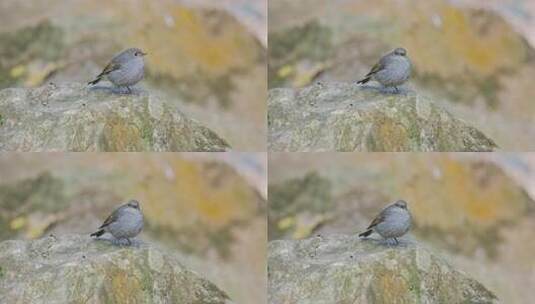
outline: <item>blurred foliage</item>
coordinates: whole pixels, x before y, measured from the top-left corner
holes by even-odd
[[[269,78],[269,86],[272,87],[284,86],[285,82],[289,79],[297,77],[295,69],[297,62],[304,60],[309,60],[313,62],[319,62],[327,60],[331,54],[333,46],[331,41],[332,31],[328,28],[321,25],[316,19],[303,25],[292,28],[287,31],[277,32],[271,33],[269,39],[269,56],[270,58],[268,70]]]
[[[64,183],[61,179],[53,177],[49,172],[45,172],[35,177],[23,180],[10,184],[0,184],[0,239],[4,239],[12,237],[23,231],[26,237],[36,237],[41,235],[50,223],[42,223],[36,219],[36,223],[32,223],[28,220],[29,214],[55,213],[60,211],[68,205],[67,197],[65,192]]]
[[[310,172],[302,178],[292,179],[280,184],[270,184],[268,188],[269,198],[268,234],[270,239],[275,239],[280,238],[286,235],[291,235],[295,238],[307,237],[312,231],[326,219],[325,213],[332,208],[331,186],[331,182],[315,172]]]
[[[32,82],[32,77],[36,77],[35,73],[43,70],[46,65],[58,61],[61,57],[64,48],[63,41],[63,31],[58,27],[54,26],[51,22],[46,20],[35,25],[25,27],[13,32],[0,33],[0,88],[5,88],[19,84],[23,84],[28,81]],[[30,64],[37,59],[36,64]]]

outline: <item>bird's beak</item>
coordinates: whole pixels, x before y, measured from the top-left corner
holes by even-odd
[[[141,51],[142,56],[144,56],[148,55],[148,53],[142,52]]]

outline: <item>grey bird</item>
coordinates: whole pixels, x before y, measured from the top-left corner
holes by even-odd
[[[398,243],[397,238],[402,236],[408,232],[411,226],[412,219],[407,207],[407,203],[403,200],[399,200],[392,204],[391,204],[382,210],[363,233],[359,234],[359,237],[366,237],[375,232],[387,239],[393,239],[397,245]]]
[[[101,73],[97,76],[95,80],[89,82],[88,85],[95,85],[105,77],[116,86],[121,88],[126,87],[129,93],[131,93],[131,89],[130,87],[142,80],[144,76],[144,61],[143,57],[148,54],[137,48],[129,48],[116,55],[106,66]]]
[[[364,84],[371,80],[377,81],[385,87],[394,87],[397,93],[398,91],[398,87],[407,81],[410,77],[412,69],[411,63],[407,55],[407,51],[403,48],[396,48],[396,49],[385,55],[380,59],[378,63],[374,65],[370,72],[361,80],[356,83],[359,84]]]
[[[138,235],[143,228],[143,215],[140,208],[139,202],[136,200],[130,200],[129,202],[119,207],[111,213],[111,214],[98,229],[98,230],[89,236],[99,237],[107,232],[114,236],[118,240],[126,239],[129,245],[132,245],[130,239]]]

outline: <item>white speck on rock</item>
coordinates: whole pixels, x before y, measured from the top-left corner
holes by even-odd
[[[416,98],[415,107],[416,105],[416,112],[419,117],[426,119],[428,119],[431,114],[431,106],[429,102],[425,101],[423,101],[418,95],[414,98]]]
[[[149,96],[148,99],[148,109],[151,116],[157,119],[161,119],[163,112],[163,107],[161,103],[157,102],[156,101],[152,96]]]
[[[162,254],[159,251],[150,249],[148,252],[148,261],[150,268],[154,270],[159,272],[162,270],[164,262]]]
[[[384,262],[385,266],[388,270],[394,270],[396,269],[398,264],[396,260],[395,259],[391,259]]]
[[[431,258],[427,251],[421,250],[417,250],[416,253],[416,264],[418,268],[419,269],[423,271],[428,271],[430,266],[431,266]]]

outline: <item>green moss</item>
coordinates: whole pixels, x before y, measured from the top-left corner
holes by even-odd
[[[268,78],[269,87],[274,87],[281,86],[287,78],[278,76],[278,72],[281,67],[288,65],[292,65],[296,62],[305,59],[309,59],[313,61],[322,61],[332,56],[333,45],[332,40],[333,33],[328,27],[322,26],[316,19],[303,25],[278,32],[270,33],[269,46],[269,55]]]
[[[421,292],[422,294],[421,285],[421,281],[422,281],[418,268],[416,261],[416,253],[415,255],[414,253],[411,267],[408,267],[409,276],[408,279],[408,287],[411,293],[413,293],[416,297],[418,301],[416,302],[420,303],[421,301]]]
[[[43,211],[44,213],[56,212],[63,209],[67,204],[63,180],[53,177],[49,172],[44,172],[36,177],[23,180],[10,184],[0,185],[0,237],[5,238],[11,236],[13,232],[9,228],[8,223],[14,218],[25,215],[29,212]]]
[[[19,210],[38,210],[48,212],[54,212],[63,209],[66,205],[65,190],[62,180],[54,177],[48,172],[44,172],[36,177],[27,179],[11,184],[0,185],[0,205],[2,209],[9,210],[12,214]]]
[[[445,79],[437,75],[425,74],[427,75],[415,75],[415,79],[420,83],[422,87],[426,87],[433,92],[437,92],[452,101],[455,102],[471,105],[478,100],[477,96],[481,96],[487,105],[492,109],[496,109],[499,104],[498,96],[498,92],[502,89],[501,85],[496,77],[492,77],[479,78],[473,75],[466,75],[465,77],[452,79]],[[443,85],[448,82],[447,86]]]
[[[187,103],[192,103],[200,105],[205,105],[208,101],[213,100],[217,101],[223,108],[229,108],[233,106],[233,96],[238,89],[236,85],[235,76],[241,74],[246,75],[248,71],[237,69],[229,72],[232,74],[226,74],[214,76],[208,75],[198,71],[201,74],[193,74],[186,77],[177,78],[163,74],[148,74],[148,79],[151,84],[166,91],[182,97],[181,100]]]
[[[496,77],[488,77],[479,81],[476,84],[490,108],[495,109],[499,106],[499,100],[498,93],[502,88]]]
[[[135,123],[129,119],[122,117],[117,113],[110,113],[106,118],[105,124],[101,135],[99,139],[99,149],[102,151],[114,152],[119,151],[141,151],[145,150],[141,136],[141,131]]]
[[[46,20],[36,25],[23,28],[13,32],[0,33],[0,88],[5,88],[13,86],[18,83],[24,78],[25,74],[15,75],[11,74],[12,69],[19,66],[23,67],[35,59],[51,62],[58,60],[61,56],[64,47],[63,40],[63,31],[58,27],[52,25],[50,21]]]
[[[269,198],[269,227],[268,225],[270,239],[278,238],[288,230],[280,230],[277,225],[278,221],[284,218],[296,215],[305,211],[309,213],[323,214],[332,208],[332,186],[330,181],[315,172],[311,172],[301,178],[292,179],[278,184],[273,184],[268,186]]]
[[[153,147],[154,142],[153,133],[154,130],[152,120],[150,115],[148,115],[149,111],[148,107],[149,105],[148,101],[146,98],[144,108],[144,112],[139,115],[137,116],[139,116],[141,120],[140,125],[140,131],[141,137],[146,144],[150,147]]]

